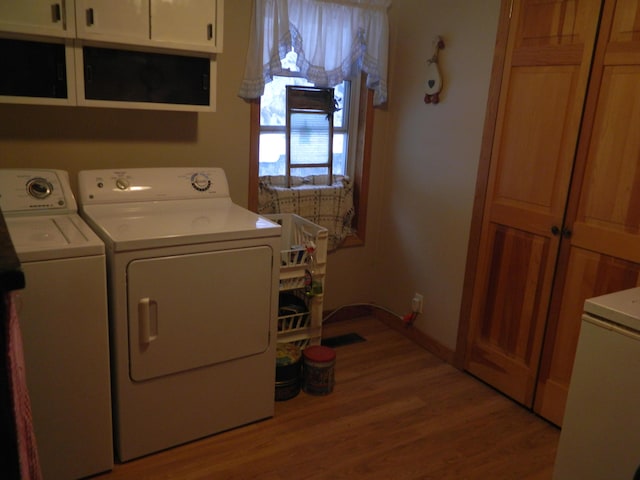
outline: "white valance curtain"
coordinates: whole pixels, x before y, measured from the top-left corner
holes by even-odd
[[[317,86],[332,87],[361,71],[367,75],[366,86],[374,91],[374,104],[379,105],[387,101],[388,18],[386,14],[392,0],[254,0],[254,8],[251,33],[244,79],[239,93],[240,97],[247,99],[259,98],[264,93],[264,85],[272,80],[273,75],[280,75],[286,72],[280,61],[293,49],[297,54],[297,66],[302,76]]]

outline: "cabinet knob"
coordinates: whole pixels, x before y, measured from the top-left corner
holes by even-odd
[[[55,23],[60,22],[62,18],[61,9],[61,5],[58,3],[51,5],[52,15],[52,21]]]
[[[561,231],[559,227],[555,225],[554,224],[551,228],[551,233],[555,236],[559,235]]]
[[[87,26],[92,26],[94,23],[94,9],[92,8],[88,8],[86,11],[86,20]]]
[[[207,39],[210,40],[213,38],[213,24],[211,23],[210,22],[207,26]]]
[[[563,228],[562,231],[562,233],[563,237],[568,238],[570,238],[572,234],[572,232],[571,230],[567,228]]]

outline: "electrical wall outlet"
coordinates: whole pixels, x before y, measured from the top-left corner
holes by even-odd
[[[418,293],[415,293],[413,298],[412,301],[412,310],[415,314],[416,313],[422,314],[423,310],[423,295]]]

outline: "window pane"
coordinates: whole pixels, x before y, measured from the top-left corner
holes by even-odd
[[[347,173],[346,165],[347,155],[347,143],[348,137],[346,134],[336,133],[334,130],[333,147],[333,175],[346,175]]]
[[[314,167],[294,168],[292,165],[292,173],[291,171],[292,176],[297,176],[301,177],[313,175],[328,175],[328,167]]]
[[[334,97],[337,102],[340,109],[334,113],[334,128],[340,128],[344,127],[345,105],[345,91],[348,91],[348,82],[344,82],[334,87]]]
[[[297,54],[294,50],[290,50],[281,62],[282,67],[291,71],[292,72],[299,72],[299,69],[296,64],[297,60]]]
[[[264,133],[260,135],[259,156],[259,176],[270,175],[286,175],[286,138],[285,133]]]
[[[327,164],[329,160],[329,122],[326,113],[293,113],[291,116],[291,142],[290,146],[291,150],[291,164]]]
[[[279,77],[275,76],[272,82],[266,84],[263,96],[261,98],[261,126],[280,126],[284,127],[286,124],[286,85],[313,86],[312,84],[301,78],[293,77]]]
[[[309,82],[299,77],[283,77],[275,76],[272,82],[265,85],[265,92],[261,99],[260,120],[260,126],[268,128],[260,133],[259,160],[259,175],[286,175],[286,142],[285,137],[286,115],[286,85],[314,86]],[[334,94],[340,109],[334,115],[333,168],[333,174],[344,175],[348,173],[346,162],[347,158],[348,134],[338,129],[348,128],[348,107],[350,82],[344,82],[334,88]],[[313,168],[295,169],[291,174],[300,176],[324,174],[328,173],[325,167]],[[293,56],[286,66],[290,67],[296,63]],[[317,161],[308,159],[304,163],[311,163]],[[327,161],[325,156],[323,163]]]
[[[284,133],[263,133],[260,135],[259,154],[259,176],[272,175],[286,175],[286,139]],[[347,173],[346,166],[346,147],[347,135],[339,133],[334,133],[333,151],[334,155],[333,160],[333,174],[338,175],[344,175]],[[296,170],[295,175],[327,174],[325,167],[320,169],[303,169],[312,173],[306,173]]]
[[[274,76],[273,81],[266,84],[263,96],[261,98],[261,126],[285,126],[286,106],[286,85],[312,86],[314,85],[304,79],[296,77],[288,77]],[[345,101],[348,100],[347,95],[349,89],[348,82],[344,82],[334,87],[334,96],[340,109],[334,113],[334,128],[340,128],[345,127]]]

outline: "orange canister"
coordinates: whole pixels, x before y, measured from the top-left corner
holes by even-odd
[[[327,395],[333,391],[335,380],[335,369],[336,353],[332,348],[324,346],[309,346],[303,350],[303,375],[302,388],[304,392],[314,395]]]

